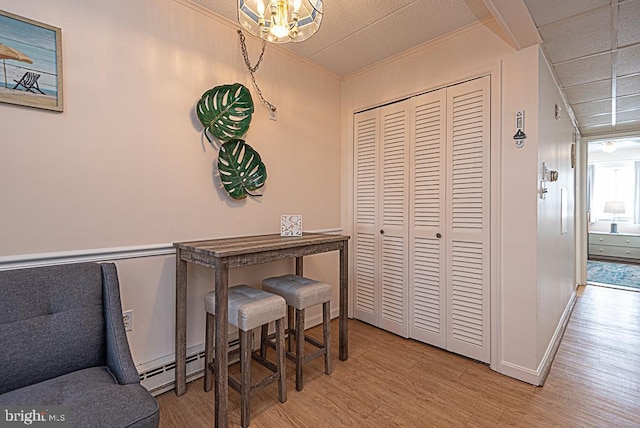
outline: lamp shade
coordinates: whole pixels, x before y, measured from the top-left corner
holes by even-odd
[[[606,153],[612,153],[616,151],[617,147],[616,143],[613,141],[607,141],[603,143],[602,144],[602,151]]]
[[[238,23],[248,32],[265,40],[275,43],[299,42],[308,38],[318,30],[322,21],[323,5],[323,0],[238,0]]]
[[[605,203],[604,210],[602,210],[606,213],[621,214],[625,213],[625,209],[624,202],[620,201],[606,201]]]

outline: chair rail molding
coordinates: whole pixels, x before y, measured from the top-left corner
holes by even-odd
[[[0,257],[0,271],[16,269],[74,263],[85,262],[98,262],[145,257],[176,254],[172,243],[165,243],[159,244],[93,249],[65,251],[61,252],[36,253],[10,256],[4,256]]]
[[[0,256],[0,271],[45,266],[85,262],[99,262],[146,257],[152,257],[166,255],[175,255],[175,250],[172,243],[161,243],[144,245],[90,249],[55,252],[38,253],[4,256]],[[304,232],[311,233],[331,233],[338,234],[342,233],[343,228],[332,228],[328,229],[309,230]],[[219,237],[211,237],[211,239],[226,238],[223,236]]]

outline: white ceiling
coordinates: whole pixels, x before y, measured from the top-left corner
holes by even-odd
[[[347,75],[392,56],[486,18],[493,16],[517,49],[541,42],[571,106],[582,135],[598,135],[640,130],[640,0],[325,0],[323,21],[319,32],[302,43],[291,43],[283,46],[341,76]],[[190,0],[231,21],[237,21],[237,0]]]

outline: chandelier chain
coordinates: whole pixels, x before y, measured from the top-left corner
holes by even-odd
[[[258,69],[263,59],[267,41],[263,39],[262,42],[262,47],[260,55],[256,64],[252,67],[248,54],[245,42],[245,37],[241,30],[237,30],[240,38],[241,49],[245,64],[251,76],[252,82],[260,99],[262,103],[266,106],[274,113],[277,109],[276,107],[265,99],[256,81],[254,74]]]

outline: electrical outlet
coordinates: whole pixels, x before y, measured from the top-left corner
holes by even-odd
[[[125,328],[125,331],[132,331],[133,327],[133,310],[123,311],[123,320]]]

